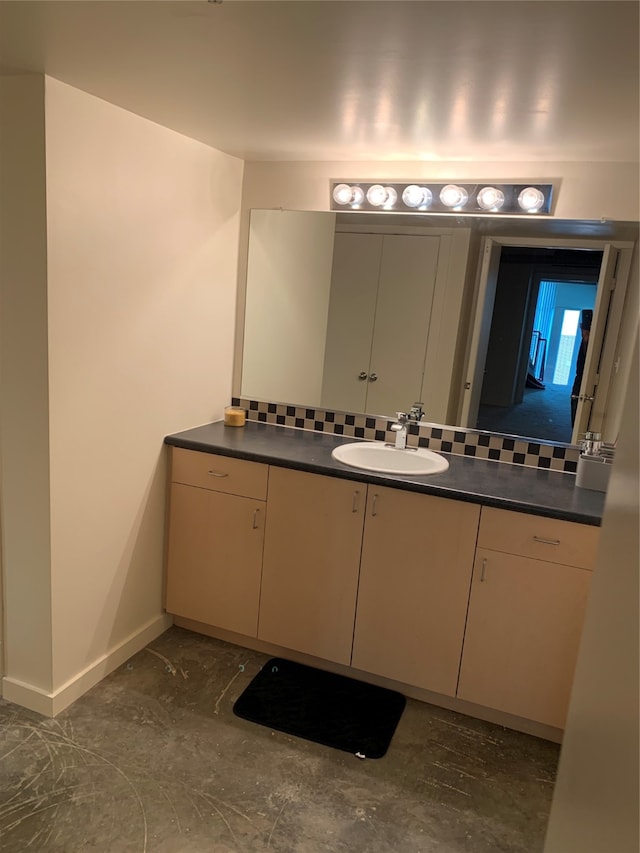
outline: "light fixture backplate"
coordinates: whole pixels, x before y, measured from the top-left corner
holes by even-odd
[[[347,211],[352,210],[383,213],[395,212],[419,214],[424,212],[443,214],[460,214],[537,216],[550,214],[554,195],[554,184],[527,182],[509,183],[488,181],[471,183],[452,180],[434,182],[415,179],[401,182],[378,179],[366,181],[354,181],[349,179],[331,180],[330,191],[330,210]],[[416,208],[408,205],[403,201],[403,193],[406,188],[413,185],[428,189],[431,194],[430,204]],[[528,188],[535,188],[543,194],[544,200],[542,207],[535,212],[523,210],[518,203],[519,193]],[[333,197],[333,190],[339,183],[362,189],[362,200],[358,203],[338,204]],[[453,184],[466,192],[467,200],[464,204],[454,208],[444,205],[440,199],[440,192],[445,186]],[[480,191],[489,187],[500,191],[504,196],[504,202],[500,208],[495,210],[488,210],[478,204],[477,197]],[[381,185],[394,191],[396,198],[385,205],[372,205],[367,200],[367,191],[374,185]]]

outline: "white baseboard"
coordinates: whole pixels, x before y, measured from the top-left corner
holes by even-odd
[[[48,693],[35,686],[4,676],[2,680],[2,695],[3,699],[48,717],[54,716],[53,710],[53,697],[51,693]]]
[[[55,691],[49,693],[37,687],[6,676],[2,679],[2,695],[4,699],[48,717],[54,717],[70,705],[115,669],[143,648],[170,627],[173,620],[169,614],[161,614],[150,621],[88,667],[76,675]]]

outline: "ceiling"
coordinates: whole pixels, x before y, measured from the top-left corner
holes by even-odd
[[[42,72],[230,154],[249,160],[637,161],[639,116],[638,0],[408,0],[223,0],[116,2],[0,0],[0,71],[4,73]]]

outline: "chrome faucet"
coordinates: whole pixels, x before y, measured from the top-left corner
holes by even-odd
[[[395,449],[405,449],[406,447],[407,430],[409,422],[409,414],[402,412],[397,412],[397,422],[391,425],[390,429],[396,433],[395,440]]]
[[[397,449],[406,449],[406,444],[408,428],[410,422],[419,423],[424,415],[422,402],[414,402],[409,413],[401,412],[397,412],[397,422],[391,425],[390,429],[396,433],[395,442],[393,446]]]

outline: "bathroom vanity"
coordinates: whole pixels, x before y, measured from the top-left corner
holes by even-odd
[[[448,471],[428,476],[393,476],[353,469],[331,458],[332,449],[352,439],[256,423],[239,430],[215,423],[167,437],[171,452],[166,594],[166,608],[179,626],[398,689],[408,695],[558,741],[562,735],[595,555],[604,495],[576,488],[573,475],[450,455]]]

